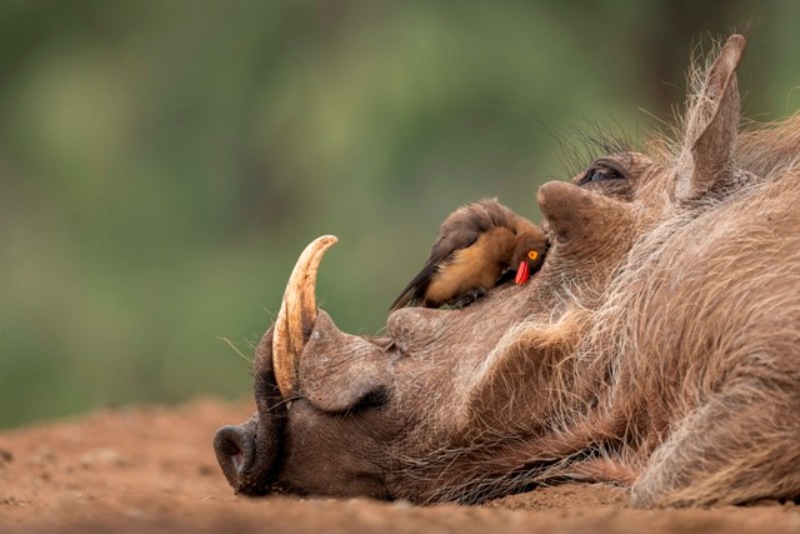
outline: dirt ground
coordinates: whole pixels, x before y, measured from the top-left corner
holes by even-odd
[[[597,533],[612,532],[656,534],[670,532],[800,532],[800,507],[770,501],[744,508],[731,507],[711,510],[635,510],[627,508],[625,491],[604,485],[569,485],[547,488],[473,507],[450,505],[416,507],[404,502],[383,503],[364,499],[295,498],[275,497],[252,499],[234,496],[216,464],[211,444],[214,431],[224,424],[243,422],[252,412],[249,403],[231,404],[205,398],[175,408],[157,407],[105,410],[78,419],[33,426],[0,433],[0,532],[204,532],[219,531],[256,532],[440,532],[479,533],[496,532]]]

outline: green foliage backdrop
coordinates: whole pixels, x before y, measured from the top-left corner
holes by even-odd
[[[694,2],[689,0],[569,2],[550,0],[473,2],[128,0],[67,2],[7,0],[0,4],[0,427],[122,403],[177,401],[205,392],[234,397],[249,393],[249,363],[222,339],[228,339],[246,357],[277,311],[285,280],[299,251],[315,236],[334,232],[341,242],[324,260],[318,292],[323,305],[346,331],[374,334],[383,325],[388,304],[420,266],[445,215],[464,202],[491,195],[536,220],[535,190],[543,181],[570,177],[559,155],[563,144],[581,143],[581,130],[602,123],[639,139],[682,100],[684,71],[693,45],[742,25],[753,24],[742,83],[750,116],[771,120],[796,110],[800,11],[796,2]]]

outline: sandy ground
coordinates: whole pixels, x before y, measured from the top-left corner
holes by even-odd
[[[635,510],[627,508],[627,495],[622,489],[601,485],[569,485],[547,488],[473,507],[451,505],[416,507],[404,502],[385,503],[362,499],[347,499],[270,497],[253,499],[234,496],[216,464],[211,445],[213,433],[220,425],[245,421],[252,409],[248,403],[230,404],[204,398],[175,408],[153,407],[101,411],[79,419],[29,427],[0,433],[0,532],[205,532],[216,531],[259,532],[440,532],[479,533],[498,532],[597,533],[612,532],[656,534],[670,532],[800,532],[800,507],[769,501],[745,508],[721,508],[709,510]]]

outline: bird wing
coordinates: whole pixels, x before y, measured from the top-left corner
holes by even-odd
[[[389,311],[393,311],[411,304],[419,303],[424,299],[425,293],[432,279],[438,271],[452,261],[454,253],[459,250],[471,246],[478,238],[481,232],[478,228],[467,226],[461,226],[441,234],[434,243],[428,259],[423,267],[409,283],[390,307]]]
[[[390,312],[411,304],[419,303],[424,300],[425,293],[433,277],[452,260],[456,251],[472,246],[483,233],[497,226],[511,227],[514,213],[494,199],[486,199],[465,205],[450,214],[441,226],[440,233],[432,247],[429,257],[422,269],[410,282],[390,307]]]

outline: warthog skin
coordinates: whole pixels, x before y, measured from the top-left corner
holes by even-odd
[[[695,89],[674,140],[655,139],[647,153],[623,152],[607,154],[570,182],[547,182],[537,196],[551,247],[541,271],[527,285],[498,288],[463,310],[404,308],[389,314],[384,338],[352,336],[338,330],[329,316],[313,304],[314,276],[294,277],[287,289],[286,311],[260,341],[254,363],[256,414],[244,425],[221,428],[214,445],[229,483],[241,494],[284,492],[405,499],[419,503],[450,501],[473,503],[566,480],[614,482],[630,489],[632,503],[641,507],[726,504],[800,495],[800,228],[800,119],[741,129],[736,71],[746,40],[734,34],[696,77]]]

